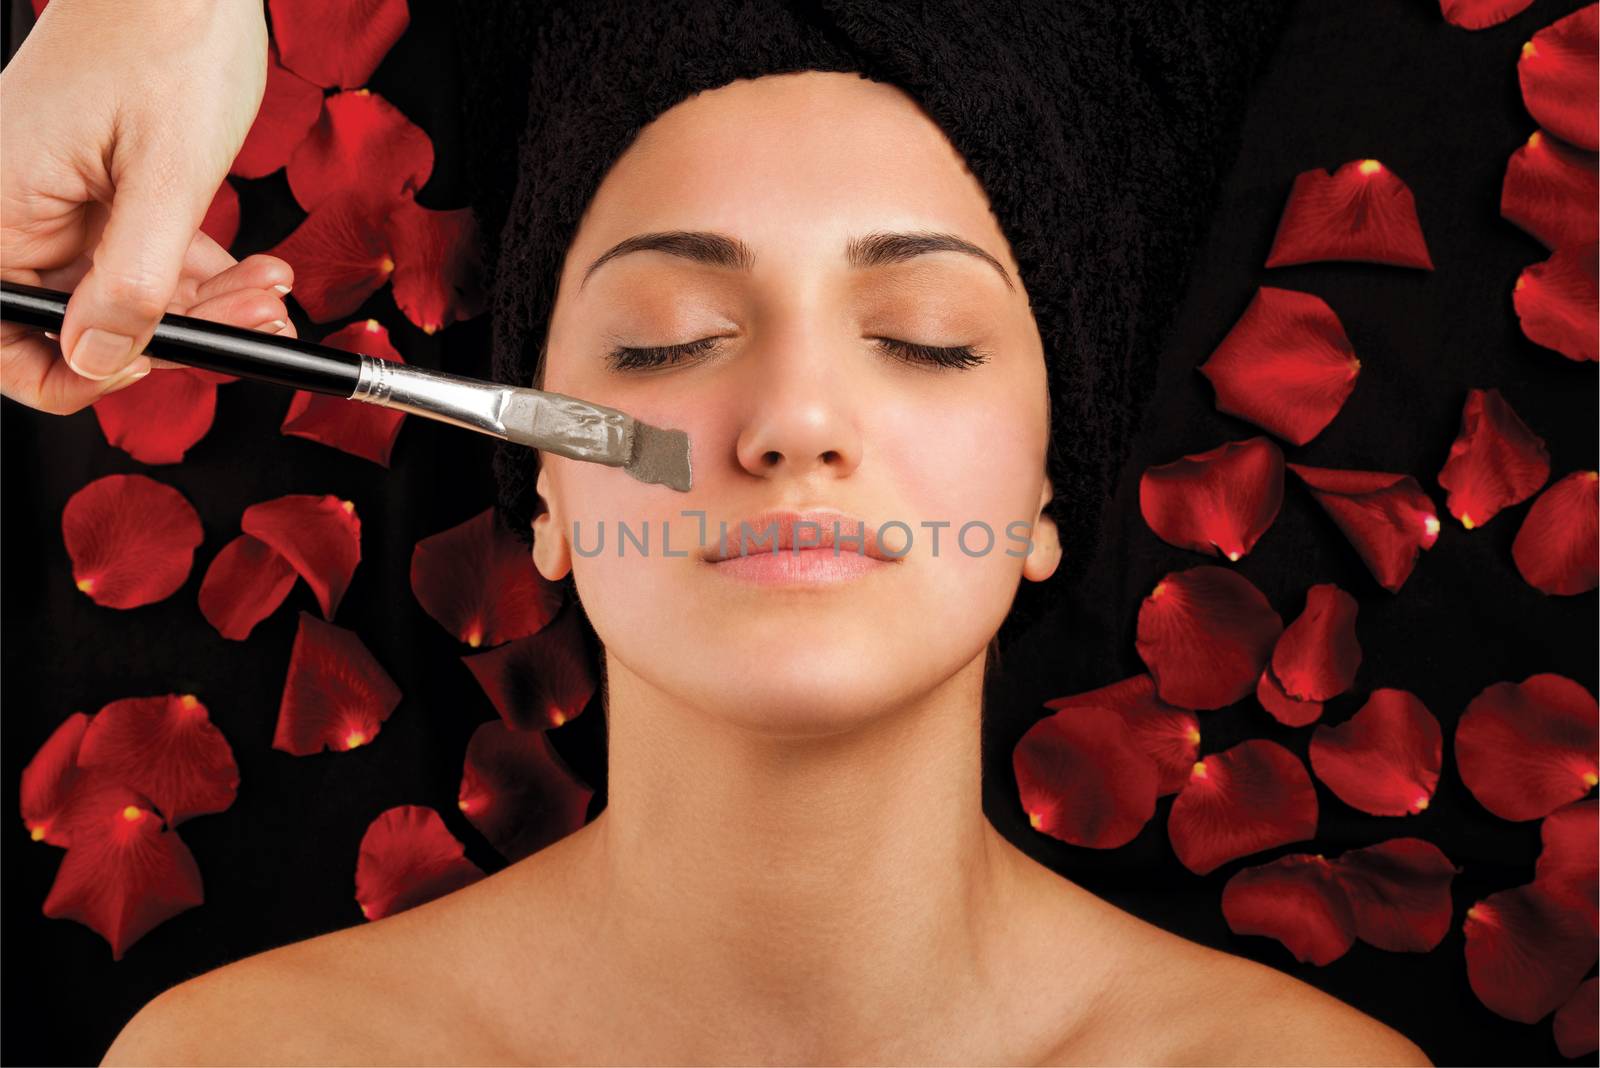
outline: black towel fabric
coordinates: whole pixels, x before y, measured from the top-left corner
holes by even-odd
[[[530,386],[553,306],[561,264],[584,210],[610,166],[654,117],[695,94],[739,79],[809,69],[857,72],[906,90],[943,129],[983,186],[1020,267],[1042,338],[1051,394],[1052,432],[1048,465],[1066,557],[1048,583],[1023,582],[1000,635],[1002,644],[1038,617],[1093,560],[1105,510],[1153,385],[1156,361],[1223,171],[1235,155],[1246,92],[1284,21],[1285,0],[605,0],[528,4],[473,0],[462,7],[469,143],[477,153],[474,195],[493,261],[493,376],[500,381]],[[494,460],[501,518],[525,540],[536,510],[537,453],[501,445]]]

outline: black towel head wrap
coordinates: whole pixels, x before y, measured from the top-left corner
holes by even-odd
[[[1103,518],[1153,384],[1156,356],[1184,285],[1191,253],[1207,221],[1217,179],[1234,155],[1245,92],[1283,20],[1281,0],[1004,0],[577,0],[525,8],[466,5],[463,73],[469,88],[468,136],[479,152],[476,197],[494,268],[493,378],[531,386],[555,299],[561,266],[585,208],[610,167],[653,118],[697,93],[741,79],[808,69],[853,72],[902,88],[945,132],[985,190],[1022,273],[1047,361],[1053,430],[1046,465],[1056,494],[1050,508],[1065,547],[1062,565],[1047,583],[1023,581],[999,637],[1004,645],[1093,562]],[[501,517],[520,537],[531,541],[538,454],[502,443],[494,461]],[[514,164],[493,154],[509,150],[508,116],[526,117]],[[527,87],[498,72],[529,70]]]

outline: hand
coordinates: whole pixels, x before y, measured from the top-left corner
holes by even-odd
[[[264,254],[238,262],[198,228],[256,114],[265,85],[267,42],[260,0],[166,0],[149,4],[115,0],[52,0],[0,77],[6,115],[0,133],[0,279],[72,291],[59,341],[13,323],[0,326],[0,394],[55,415],[76,412],[152,367],[184,366],[141,354],[161,316],[171,310],[247,327],[293,331],[282,298],[294,280],[288,263]]]

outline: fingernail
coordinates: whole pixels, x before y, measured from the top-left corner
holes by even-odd
[[[286,320],[276,319],[271,321],[260,324],[256,329],[266,332],[277,332],[288,326]]]
[[[126,365],[133,346],[132,338],[91,327],[81,335],[68,362],[74,371],[84,377],[96,380],[102,380],[110,377]]]
[[[275,284],[272,288],[281,294],[285,294],[289,293],[291,288],[289,285],[279,284]]]
[[[52,340],[59,340],[59,334],[47,331],[45,331],[44,336]]]
[[[123,371],[125,372],[111,378],[109,386],[102,392],[102,396],[129,386],[147,376],[154,368],[146,358],[141,369],[135,370],[139,365],[141,361],[136,361]]]

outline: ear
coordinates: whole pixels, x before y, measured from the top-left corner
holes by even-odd
[[[1034,522],[1030,538],[1033,544],[1032,549],[1024,559],[1023,576],[1030,581],[1041,582],[1051,577],[1059,565],[1062,555],[1059,533],[1055,521],[1046,511],[1046,507],[1053,498],[1053,488],[1049,478],[1045,477],[1042,483],[1038,514]]]
[[[562,580],[571,570],[571,551],[564,535],[565,523],[550,493],[548,464],[542,462],[536,484],[536,492],[545,509],[532,521],[533,539],[532,555],[536,568],[547,581],[556,582]]]

